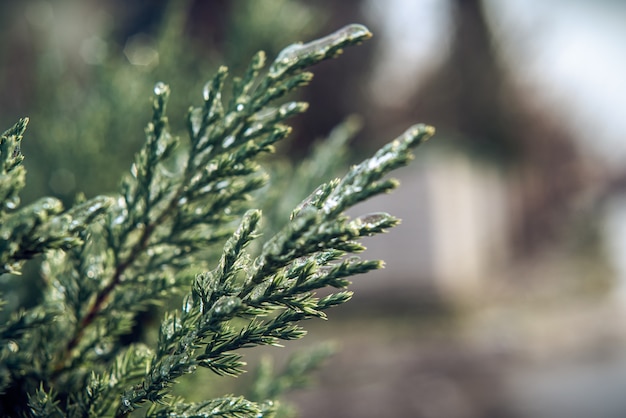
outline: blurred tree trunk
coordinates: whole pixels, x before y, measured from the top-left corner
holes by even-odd
[[[493,43],[482,2],[478,0],[451,0],[455,32],[447,61],[423,85],[414,97],[408,118],[423,120],[437,127],[441,137],[449,136],[468,149],[470,153],[500,165],[511,184],[512,209],[511,242],[514,256],[529,255],[558,235],[567,220],[572,203],[583,189],[587,178],[585,161],[576,143],[556,116],[541,110],[531,92],[523,91],[515,86],[500,61]]]
[[[358,108],[358,104],[366,102],[364,88],[374,56],[375,49],[372,43],[377,41],[376,37],[368,42],[367,47],[350,49],[344,52],[348,57],[341,58],[341,62],[331,60],[320,64],[314,68],[315,76],[312,87],[303,91],[303,99],[311,104],[306,115],[300,119],[296,133],[300,133],[298,140],[290,142],[290,153],[295,156],[300,157],[308,154],[308,148],[313,141],[326,135],[350,114],[363,114],[366,109]],[[317,3],[324,12],[326,17],[316,28],[318,37],[338,29],[350,23],[363,23],[370,26],[361,11],[363,0],[346,0],[342,1],[324,0]]]

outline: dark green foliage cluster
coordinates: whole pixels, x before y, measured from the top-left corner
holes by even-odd
[[[261,240],[261,210],[251,209],[250,196],[263,200],[259,192],[269,181],[258,160],[289,133],[285,120],[306,110],[306,102],[275,103],[313,78],[305,68],[340,53],[342,48],[370,38],[369,30],[360,25],[351,25],[309,44],[294,44],[284,49],[266,70],[264,53],[257,53],[242,78],[234,78],[227,98],[227,69],[222,66],[202,90],[203,105],[190,108],[187,116],[188,143],[169,133],[166,111],[170,88],[162,82],[154,86],[153,115],[146,129],[146,139],[117,195],[80,199],[67,211],[58,200],[47,198],[20,209],[18,195],[25,177],[19,145],[27,123],[24,119],[2,135],[0,146],[0,194],[0,273],[18,274],[24,261],[41,254],[44,285],[40,301],[33,307],[15,312],[0,328],[0,411],[3,415],[46,416],[124,416],[134,412],[151,417],[274,417],[279,405],[273,400],[288,388],[302,383],[302,373],[319,362],[320,354],[291,361],[281,377],[263,367],[248,399],[232,396],[193,403],[172,396],[171,389],[178,379],[202,367],[220,375],[238,376],[245,367],[239,349],[301,338],[305,332],[299,323],[308,318],[325,318],[325,310],[349,300],[348,277],[381,267],[380,261],[363,260],[353,254],[365,249],[358,239],[379,233],[399,222],[393,216],[379,212],[350,219],[344,210],[372,196],[389,191],[398,185],[382,176],[411,160],[411,149],[434,133],[431,127],[416,125],[339,179],[322,184],[291,211],[291,220]],[[175,293],[183,293],[181,308],[166,314],[153,341],[125,342],[139,313],[163,303]],[[221,257],[214,261],[206,248],[225,240]],[[329,287],[340,289],[323,297],[316,296],[316,290]]]

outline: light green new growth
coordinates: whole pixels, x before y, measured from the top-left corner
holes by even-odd
[[[169,133],[166,111],[170,88],[160,81],[154,88],[153,115],[146,129],[146,141],[121,185],[120,195],[90,199],[64,211],[60,202],[50,197],[18,210],[18,195],[25,177],[19,145],[26,127],[26,118],[2,135],[0,146],[0,258],[0,273],[18,273],[24,261],[42,254],[45,285],[39,305],[15,313],[9,322],[0,325],[0,398],[2,413],[32,416],[125,416],[140,408],[147,417],[271,417],[279,407],[273,398],[304,380],[297,375],[318,362],[297,360],[273,383],[260,377],[248,400],[234,395],[192,404],[171,395],[171,387],[184,375],[205,367],[218,375],[239,376],[245,366],[239,349],[301,338],[305,333],[299,322],[311,318],[326,318],[325,310],[350,300],[348,277],[382,267],[382,261],[363,260],[353,254],[365,249],[359,240],[396,225],[399,220],[386,213],[374,213],[351,219],[344,212],[354,204],[397,187],[397,182],[382,177],[412,159],[410,150],[433,135],[433,128],[417,124],[339,179],[324,183],[292,210],[290,221],[272,236],[261,236],[261,210],[250,208],[250,196],[269,181],[256,159],[291,132],[285,120],[306,110],[308,104],[293,101],[277,105],[276,101],[311,80],[312,74],[303,69],[339,54],[344,47],[362,42],[372,35],[363,25],[350,25],[330,35],[306,44],[294,44],[284,49],[265,72],[265,54],[257,53],[243,77],[234,79],[225,105],[227,69],[222,66],[202,90],[203,105],[189,109],[187,120],[188,143]],[[166,313],[155,342],[124,344],[120,338],[131,331],[137,314],[168,299],[174,293],[186,292],[180,309]],[[210,269],[209,245],[226,240],[217,265]],[[319,298],[315,291],[329,286],[340,290]],[[262,248],[249,244],[263,240]]]

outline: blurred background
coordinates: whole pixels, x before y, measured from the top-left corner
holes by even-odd
[[[313,143],[354,112],[362,117],[363,128],[351,143],[351,162],[359,161],[418,121],[436,126],[437,138],[418,149],[416,162],[396,173],[403,185],[394,194],[372,200],[354,209],[354,214],[385,210],[403,219],[402,225],[384,236],[366,241],[368,257],[385,259],[387,269],[354,279],[355,298],[330,313],[330,321],[306,323],[310,333],[303,341],[266,351],[279,359],[294,350],[328,340],[337,341],[337,352],[316,376],[316,386],[289,394],[303,417],[420,417],[429,418],[520,417],[626,417],[626,274],[626,48],[626,3],[616,0],[508,0],[388,0],[301,1],[295,0],[136,0],[2,0],[0,10],[0,129],[7,129],[22,116],[32,118],[22,146],[28,175],[24,203],[46,194],[71,202],[78,191],[90,196],[113,191],[144,140],[143,129],[150,115],[150,94],[156,80],[171,84],[170,119],[174,132],[184,133],[184,114],[190,104],[199,104],[201,87],[221,63],[237,75],[255,51],[263,48],[270,58],[292,41],[308,41],[352,22],[365,23],[376,36],[370,41],[314,68],[314,83],[299,96],[312,104],[308,113],[294,120],[295,132],[278,152],[296,163],[310,152]]]

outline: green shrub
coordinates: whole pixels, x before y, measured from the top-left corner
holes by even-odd
[[[43,280],[39,300],[5,315],[9,319],[0,326],[0,415],[17,416],[124,416],[136,411],[150,417],[248,417],[275,416],[281,405],[272,398],[302,381],[302,374],[315,365],[321,356],[295,357],[282,377],[261,373],[250,398],[230,396],[193,403],[171,395],[171,388],[178,380],[202,367],[218,375],[238,376],[244,369],[240,348],[267,345],[300,338],[305,334],[300,322],[310,318],[325,318],[325,311],[350,299],[347,277],[379,268],[383,262],[361,259],[353,254],[365,249],[358,239],[383,232],[399,221],[382,211],[350,219],[344,212],[359,202],[397,187],[397,182],[382,176],[410,161],[412,148],[432,136],[433,128],[417,124],[337,180],[331,180],[314,189],[281,220],[279,208],[266,226],[261,225],[261,207],[269,208],[268,197],[294,198],[281,195],[286,190],[298,193],[311,182],[311,172],[323,172],[341,152],[353,128],[351,121],[341,127],[308,165],[287,174],[293,184],[277,191],[261,166],[262,156],[291,131],[284,121],[306,110],[306,103],[280,100],[313,78],[307,67],[339,54],[343,48],[371,37],[363,25],[349,25],[317,41],[286,47],[266,69],[264,53],[257,53],[245,73],[225,87],[228,71],[222,66],[202,90],[202,104],[187,111],[187,141],[169,133],[166,111],[170,88],[160,81],[154,88],[152,118],[146,128],[146,140],[116,195],[80,198],[67,210],[58,199],[47,197],[20,207],[18,194],[26,182],[20,146],[28,120],[24,118],[1,136],[0,145],[0,273],[18,275],[27,261],[39,257]],[[176,294],[182,295],[182,307],[166,313],[154,337],[128,342],[139,313],[168,302]],[[316,296],[316,290],[328,287],[338,289],[323,297]],[[212,247],[223,242],[221,255],[212,257]]]

